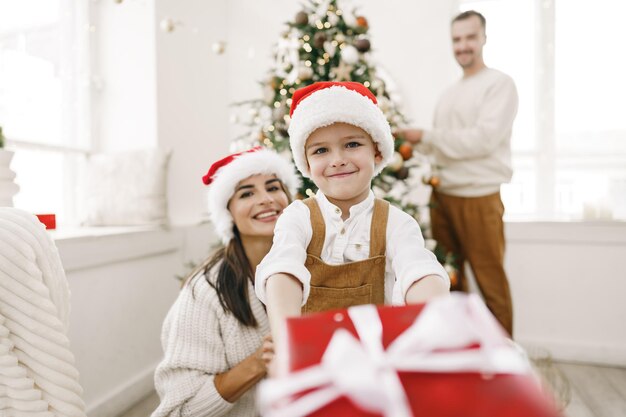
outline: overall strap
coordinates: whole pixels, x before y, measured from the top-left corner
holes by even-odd
[[[370,231],[370,258],[377,256],[385,255],[386,249],[386,232],[389,209],[389,202],[378,198],[376,198],[374,204],[373,212]]]
[[[310,214],[310,219],[312,230],[312,238],[307,248],[307,253],[314,256],[321,258],[321,255],[324,243],[326,226],[320,209],[315,197],[310,197],[302,201],[309,208]]]

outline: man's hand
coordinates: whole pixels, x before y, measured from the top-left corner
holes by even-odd
[[[398,129],[393,132],[394,137],[403,139],[410,143],[414,145],[420,143],[422,139],[424,130],[420,129]]]

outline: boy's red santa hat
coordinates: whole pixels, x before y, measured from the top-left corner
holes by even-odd
[[[289,127],[290,144],[295,164],[304,177],[311,177],[305,153],[305,144],[310,134],[317,129],[339,122],[350,124],[361,128],[371,136],[382,156],[382,161],[376,165],[374,175],[378,175],[391,159],[394,153],[394,141],[388,121],[378,106],[376,98],[367,87],[360,83],[354,82],[318,82],[297,90],[293,94],[290,113],[291,119]]]
[[[206,175],[203,176],[203,183],[209,186],[208,199],[209,214],[216,231],[225,245],[234,237],[233,229],[234,223],[227,204],[235,192],[236,185],[242,180],[254,175],[263,174],[274,174],[283,184],[293,197],[300,186],[300,180],[292,164],[273,151],[258,146],[254,148],[227,156],[213,163]]]

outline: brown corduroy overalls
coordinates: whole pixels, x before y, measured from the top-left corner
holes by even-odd
[[[371,225],[369,258],[363,260],[337,265],[326,264],[321,258],[325,235],[326,226],[319,206],[315,198],[308,198],[303,201],[309,207],[312,230],[312,238],[307,250],[306,268],[311,272],[310,293],[307,302],[302,309],[302,314],[345,308],[356,305],[367,304],[384,304],[384,290],[386,258],[386,231],[389,207],[389,203],[380,199],[375,199]]]

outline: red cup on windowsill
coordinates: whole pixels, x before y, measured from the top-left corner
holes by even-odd
[[[55,214],[37,214],[35,215],[39,220],[39,221],[45,225],[46,229],[55,229],[56,227],[56,219]]]

